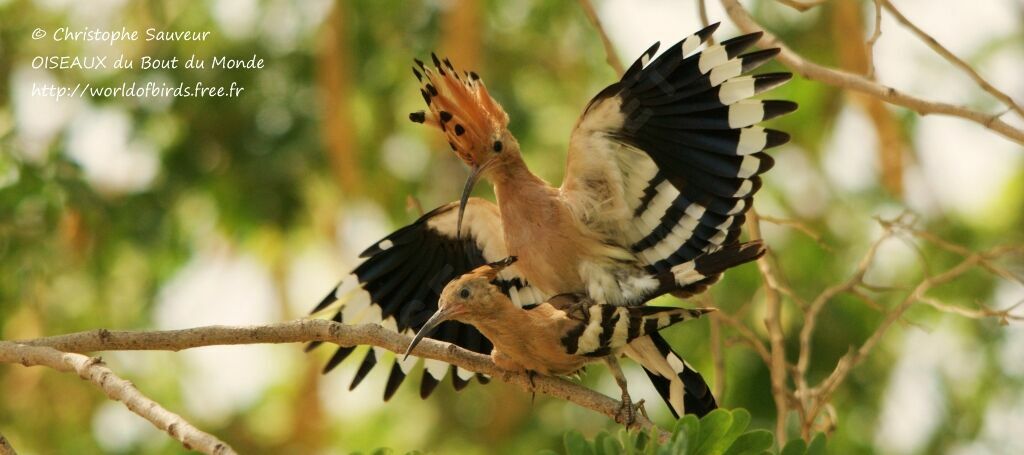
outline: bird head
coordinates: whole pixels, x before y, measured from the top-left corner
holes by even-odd
[[[465,185],[460,205],[457,228],[460,235],[463,215],[467,199],[478,179],[508,160],[518,157],[519,145],[508,129],[509,118],[503,109],[489,94],[483,82],[475,72],[465,71],[460,75],[447,58],[442,61],[432,53],[433,68],[418,60],[412,70],[421,84],[421,93],[429,110],[413,112],[409,117],[413,122],[438,127],[446,137],[450,146],[460,159],[470,167],[471,172]]]
[[[421,328],[417,333],[407,349],[405,356],[407,357],[424,336],[428,336],[444,322],[448,320],[454,320],[466,323],[472,323],[479,318],[491,314],[502,305],[514,305],[510,299],[506,296],[494,282],[501,271],[516,261],[516,257],[512,256],[505,259],[479,267],[448,283],[441,293],[438,304],[438,309]]]

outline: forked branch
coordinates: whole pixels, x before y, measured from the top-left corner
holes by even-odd
[[[168,331],[111,331],[102,329],[23,341],[22,345],[46,347],[68,352],[147,350],[176,351],[205,346],[324,341],[344,346],[367,345],[380,347],[396,353],[403,353],[412,339],[408,336],[391,331],[376,324],[346,325],[324,320],[304,319],[288,322],[258,326],[210,326]],[[486,356],[463,349],[453,344],[424,339],[412,353],[417,356],[443,361],[477,373],[482,373],[530,391],[534,391],[562,399],[613,418],[619,413],[620,402],[580,385],[558,377],[537,376],[532,379],[526,374],[514,373],[500,369]],[[638,415],[632,426],[647,431],[656,430],[660,438],[669,434],[659,429],[646,417]],[[0,357],[0,361],[20,361]]]
[[[1014,127],[1000,119],[1004,112],[994,114],[984,113],[962,106],[919,98],[882,84],[863,76],[813,63],[795,52],[779,39],[759,25],[737,0],[721,0],[726,12],[744,33],[765,32],[760,42],[764,47],[777,47],[782,50],[776,59],[803,77],[830,85],[866,94],[880,99],[888,103],[908,108],[922,115],[937,114],[959,117],[981,125],[1019,144],[1024,144],[1024,130]]]
[[[109,398],[123,403],[128,409],[149,421],[156,427],[180,442],[187,449],[193,449],[208,454],[227,455],[236,453],[232,448],[215,437],[200,430],[186,421],[182,417],[167,410],[154,401],[144,395],[130,382],[117,376],[98,357],[90,357],[80,354],[63,352],[44,345],[29,345],[6,341],[0,341],[0,363],[19,363],[25,366],[46,366],[62,372],[75,372],[82,378],[98,386]],[[5,441],[0,441],[0,454],[14,452]]]

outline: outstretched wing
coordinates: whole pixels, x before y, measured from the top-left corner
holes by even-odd
[[[789,72],[742,76],[776,56],[777,48],[741,54],[759,39],[760,33],[741,36],[696,52],[717,27],[717,23],[668,48],[657,59],[651,60],[659,45],[655,44],[628,69],[620,81],[604,89],[590,102],[572,135],[563,195],[583,223],[609,241],[630,248],[652,273],[659,273],[736,241],[754,193],[761,187],[760,175],[774,164],[764,150],[788,142],[786,133],[754,126],[759,122],[793,111],[795,102],[746,99],[790,80]]]
[[[440,292],[450,280],[475,268],[507,257],[500,217],[496,206],[488,201],[472,198],[466,208],[462,238],[456,234],[457,202],[439,207],[374,244],[361,254],[365,260],[318,304],[312,313],[335,310],[331,320],[348,323],[375,322],[402,333],[413,335],[437,309]],[[441,326],[432,338],[453,343],[482,354],[489,354],[493,346],[474,327],[449,320]],[[523,306],[534,305],[543,301],[543,296],[524,282],[514,265],[502,271],[497,284],[516,302]],[[427,359],[420,390],[425,399],[449,371],[453,370],[453,379],[456,389],[464,387],[474,374],[439,361]],[[384,393],[384,400],[389,399],[418,361],[415,357],[394,362]],[[373,347],[362,361],[350,389],[358,385],[377,363],[382,350]],[[340,347],[324,367],[325,374],[354,352],[354,347]],[[322,343],[315,342],[309,345],[310,350]],[[483,383],[487,379],[478,375],[478,379]]]

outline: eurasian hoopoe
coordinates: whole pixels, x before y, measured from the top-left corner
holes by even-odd
[[[450,282],[442,291],[437,310],[418,332],[406,351],[407,357],[423,337],[429,335],[444,321],[453,320],[473,325],[495,345],[490,354],[496,365],[507,371],[537,373],[548,375],[573,375],[587,364],[600,359],[606,361],[622,392],[622,409],[616,420],[629,425],[635,417],[625,378],[617,362],[618,353],[635,339],[685,320],[697,318],[713,310],[647,306],[628,307],[597,303],[585,295],[563,294],[526,309],[516,305],[495,282],[500,271],[515,262],[515,257],[482,266]]]
[[[496,283],[516,305],[527,307],[559,294],[585,294],[599,303],[635,307],[664,292],[683,297],[704,291],[727,268],[753,259],[763,252],[760,245],[737,246],[740,230],[762,174],[774,164],[764,150],[789,141],[786,133],[754,126],[759,122],[796,110],[794,102],[745,99],[786,82],[792,75],[781,73],[742,76],[776,56],[778,48],[742,54],[762,36],[758,34],[743,35],[697,51],[717,27],[716,23],[677,43],[652,60],[659,46],[655,44],[627,69],[621,80],[600,91],[588,104],[571,135],[566,174],[562,187],[554,188],[527,170],[518,143],[507,128],[508,118],[475,73],[458,73],[450,62],[434,57],[432,69],[418,60],[413,72],[423,85],[421,92],[430,110],[409,115],[412,121],[440,127],[454,150],[472,169],[460,202],[441,206],[365,250],[365,261],[313,310],[317,313],[340,300],[342,304],[332,319],[346,322],[377,321],[404,333],[414,333],[436,309],[439,292],[447,281],[479,266],[514,254],[519,262],[501,272]],[[674,414],[708,412],[717,406],[703,378],[683,361],[657,333],[631,342],[624,352],[641,363]],[[492,345],[471,327],[450,320],[433,337],[485,354]],[[420,395],[427,396],[449,369],[443,362],[427,361]],[[393,365],[384,393],[387,400],[416,363],[410,358]],[[493,182],[498,205],[468,196],[480,176]],[[722,250],[732,252],[720,257],[727,266],[704,269],[696,265],[706,254]],[[359,367],[353,388],[377,363],[377,351],[371,350]],[[324,369],[329,370],[351,353],[353,348],[340,348]],[[455,369],[454,387],[461,390],[473,373]]]

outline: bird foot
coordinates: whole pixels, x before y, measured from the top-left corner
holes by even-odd
[[[645,406],[645,401],[646,400],[642,399],[635,404],[636,409],[640,412],[640,414],[649,419]]]
[[[634,404],[628,394],[623,392],[620,406],[615,416],[615,421],[618,423],[628,427],[632,426],[635,421],[638,412],[647,418],[647,413],[644,404],[644,399]]]

